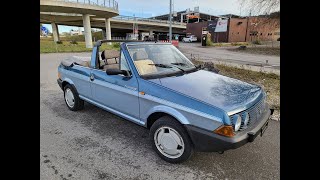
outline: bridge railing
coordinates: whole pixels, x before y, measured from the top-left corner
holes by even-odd
[[[153,22],[159,23],[163,23],[167,24],[171,23],[167,20],[162,20],[156,19],[146,18],[138,17],[128,16],[118,15],[120,16],[111,17],[114,19],[124,20],[137,21]],[[186,25],[186,23],[176,22],[178,21],[172,21],[172,24],[182,25]]]
[[[110,8],[114,9],[118,11],[118,2],[114,0],[63,0],[61,1],[70,2],[84,4],[86,4],[98,6]]]

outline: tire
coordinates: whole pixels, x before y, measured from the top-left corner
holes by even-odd
[[[194,151],[193,145],[191,140],[187,132],[183,126],[175,119],[169,116],[163,116],[157,120],[151,127],[149,137],[152,144],[152,147],[162,159],[170,163],[180,163],[189,159],[192,155]],[[173,147],[177,146],[177,148],[166,148],[169,146]],[[163,151],[168,151],[169,149],[169,153]]]
[[[190,43],[193,41],[189,40],[189,44]]]
[[[78,94],[76,90],[73,85],[67,84],[64,88],[64,99],[67,106],[70,110],[75,111],[76,111],[80,110],[84,108],[84,101],[80,99]]]

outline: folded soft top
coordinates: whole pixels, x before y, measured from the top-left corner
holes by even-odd
[[[91,57],[87,57],[75,56],[71,56],[69,57],[68,57],[65,59],[61,61],[62,65],[67,66],[72,66],[73,64],[82,65],[80,66],[90,67],[90,65]]]

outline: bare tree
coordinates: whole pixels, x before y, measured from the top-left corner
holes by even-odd
[[[280,0],[239,0],[240,2],[240,6],[245,8],[251,15],[268,15],[274,12],[280,11]],[[275,15],[279,15],[280,18],[280,13],[277,14],[273,14]]]

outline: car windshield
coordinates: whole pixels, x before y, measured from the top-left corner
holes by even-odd
[[[148,76],[167,75],[179,73],[186,73],[196,69],[195,65],[178,50],[177,48],[170,44],[137,44],[133,45],[127,45],[130,54],[138,71],[140,76]]]

